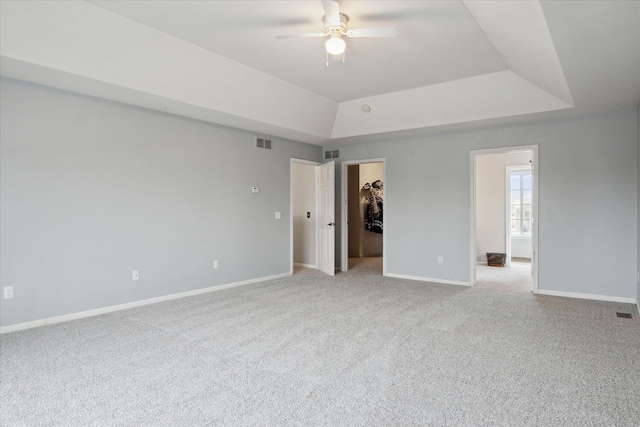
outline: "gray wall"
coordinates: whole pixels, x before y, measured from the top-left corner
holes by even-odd
[[[637,232],[637,274],[640,275],[640,105],[639,103],[637,113],[637,148],[638,152],[637,165]],[[640,315],[640,281],[637,276],[636,281],[637,279],[637,292],[636,297]]]
[[[321,161],[321,147],[274,138],[272,151],[255,148],[254,134],[6,79],[1,79],[1,147],[0,253],[1,287],[14,286],[14,299],[2,300],[0,322],[3,326],[227,283],[285,273],[290,269],[290,157]],[[140,281],[131,281],[133,269],[140,270]],[[251,194],[250,186],[261,186],[260,194]],[[274,220],[274,211],[282,211],[282,220]],[[213,259],[219,259],[220,269],[213,270]]]
[[[0,238],[0,287],[14,286],[15,299],[0,300],[1,326],[288,272],[291,256],[289,249],[290,157],[320,161],[322,150],[318,147],[274,138],[272,151],[255,149],[254,134],[2,78],[0,94]],[[638,111],[573,120],[493,128],[338,147],[343,161],[387,157],[385,185],[385,231],[387,235],[387,272],[468,282],[469,266],[469,152],[474,149],[540,144],[540,289],[635,298],[640,290],[636,284],[640,219],[635,205],[640,195]],[[141,280],[131,281],[132,269],[140,270]],[[250,186],[261,186],[261,194],[251,195]],[[221,262],[218,271],[211,268],[214,258]],[[275,210],[283,213],[281,221],[273,219]],[[445,264],[437,264],[437,255],[444,255]]]
[[[636,298],[637,231],[638,221],[636,214],[638,151],[636,111],[572,120],[496,127],[492,128],[362,144],[339,146],[341,161],[387,157],[387,171],[385,185],[385,232],[387,236],[387,272],[391,273],[469,282],[470,190],[470,151],[476,149],[539,144],[539,289],[630,298]],[[437,264],[437,255],[444,255],[444,264]]]

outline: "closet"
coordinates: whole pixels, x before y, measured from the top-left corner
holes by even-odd
[[[383,163],[368,163],[367,164],[353,165],[348,165],[348,245],[349,258],[372,257],[381,257],[383,253],[384,202]]]

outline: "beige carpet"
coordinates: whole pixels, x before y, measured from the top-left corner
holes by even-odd
[[[354,270],[352,271],[364,274],[378,275],[382,275],[383,270],[382,265],[383,257],[361,257],[359,258],[349,258],[349,270]]]
[[[512,261],[510,266],[506,267],[495,267],[484,265],[476,265],[476,285],[484,288],[488,288],[496,290],[501,290],[519,292],[529,292],[532,290],[531,267],[531,262],[518,262]]]

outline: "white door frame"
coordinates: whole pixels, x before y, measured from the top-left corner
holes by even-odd
[[[535,145],[517,146],[476,150],[470,150],[470,265],[470,286],[474,286],[476,282],[477,249],[476,222],[476,172],[477,156],[489,154],[512,153],[527,151],[532,151],[532,178],[533,182],[532,201],[532,234],[531,238],[532,244],[532,289],[533,293],[537,293],[539,288],[538,279],[538,229],[539,219],[538,215],[539,161],[539,148],[537,144]]]
[[[386,174],[386,158],[375,158],[373,159],[367,159],[344,161],[342,162],[341,175],[341,230],[341,271],[345,272],[348,271],[348,180],[348,166],[353,165],[376,163],[382,163],[383,167],[384,203],[383,216],[384,212],[388,212],[387,192],[388,188]],[[386,250],[387,244],[388,222],[383,218],[384,227],[383,236],[383,276],[387,276],[387,261]]]
[[[296,163],[308,165],[317,166],[322,163],[317,162],[294,158],[290,158],[290,210],[289,208],[290,216],[290,269],[289,274],[292,275],[294,270],[294,260],[293,262],[294,254],[294,235],[293,214],[294,210],[293,201],[294,203],[293,186],[294,183],[293,178],[293,164]],[[317,215],[314,211],[314,221],[318,222],[317,221]],[[316,251],[316,268],[317,266],[317,249]],[[317,176],[316,181],[314,187],[315,189],[317,186]],[[313,229],[317,228],[317,223],[316,225]]]

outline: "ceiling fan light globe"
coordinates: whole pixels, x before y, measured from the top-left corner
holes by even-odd
[[[326,42],[325,46],[328,53],[334,55],[340,55],[345,51],[346,45],[345,41],[339,37],[332,37]]]

